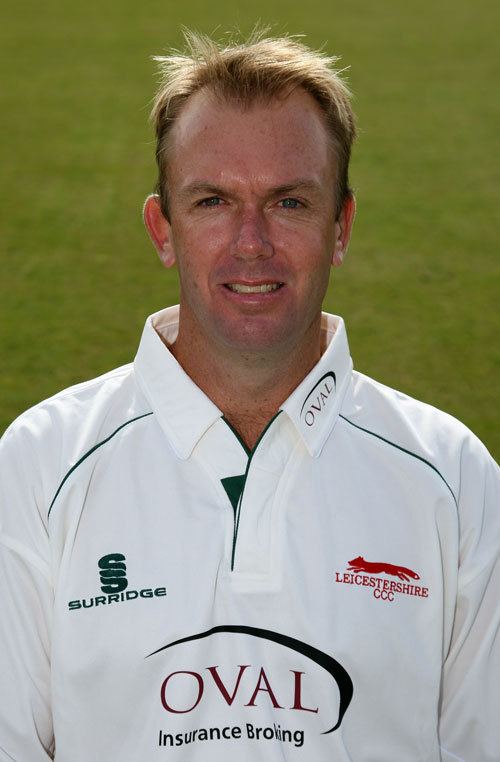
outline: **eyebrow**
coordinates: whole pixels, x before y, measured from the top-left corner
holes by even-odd
[[[201,181],[195,181],[190,183],[178,193],[183,198],[188,198],[198,194],[220,195],[224,193],[223,189],[210,183]]]
[[[299,190],[317,193],[321,193],[321,186],[314,180],[300,178],[291,182],[270,189],[267,195],[273,197]],[[206,194],[211,195],[227,195],[228,191],[218,186],[208,182],[202,181],[193,181],[180,191],[179,195],[183,198],[189,198],[193,196]]]
[[[280,195],[298,190],[311,191],[319,194],[322,190],[320,184],[313,180],[305,179],[299,179],[287,184],[285,184],[272,189],[271,195]]]

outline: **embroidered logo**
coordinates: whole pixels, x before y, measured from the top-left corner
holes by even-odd
[[[101,590],[104,595],[98,595],[94,597],[73,600],[68,602],[68,607],[70,611],[94,608],[103,605],[107,606],[114,603],[123,603],[138,599],[163,597],[167,595],[166,587],[153,587],[138,589],[128,589],[127,569],[125,556],[120,553],[111,553],[100,558],[97,563],[101,585]]]
[[[324,409],[332,392],[336,390],[336,377],[334,372],[326,372],[318,381],[309,393],[303,403],[300,414],[304,419],[307,426],[312,427],[316,422],[318,417]]]
[[[408,567],[382,562],[374,562],[366,561],[361,555],[349,561],[346,573],[335,572],[335,583],[360,586],[372,588],[374,597],[379,600],[393,602],[396,595],[407,595],[416,597],[427,598],[429,594],[429,588],[415,584],[411,584],[410,580],[420,580],[420,575]],[[402,582],[398,582],[379,576],[384,574],[390,577],[396,577]]]
[[[126,572],[125,555],[118,553],[114,553],[103,556],[98,562],[98,566],[100,570],[101,589],[104,593],[108,594],[121,592],[127,588],[128,584],[126,577]]]
[[[407,581],[411,579],[419,580],[420,576],[412,570],[405,567],[385,563],[367,562],[363,557],[359,556],[349,562],[348,571],[363,571],[369,573],[376,574],[385,573],[389,575],[396,576],[401,579]]]

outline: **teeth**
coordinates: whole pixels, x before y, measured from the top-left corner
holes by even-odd
[[[228,288],[235,292],[240,293],[268,293],[272,291],[277,290],[281,284],[277,283],[257,285],[255,286],[251,286],[235,283],[227,284]]]

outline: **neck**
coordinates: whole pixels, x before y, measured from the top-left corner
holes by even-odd
[[[219,351],[199,335],[185,337],[180,323],[178,338],[170,349],[185,371],[197,385],[217,406],[250,449],[254,447],[261,432],[283,403],[319,360],[324,348],[321,343],[320,317],[301,342],[301,346],[290,349],[286,352],[258,353]]]

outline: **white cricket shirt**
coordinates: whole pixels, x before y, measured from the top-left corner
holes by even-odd
[[[177,333],[178,308],[168,308],[147,320],[135,363],[56,395],[22,415],[5,434],[1,447],[0,558],[0,759],[21,762],[156,762],[163,760],[198,762],[303,760],[309,762],[498,762],[500,758],[500,602],[498,470],[482,444],[455,419],[353,372],[343,321],[325,313],[322,326],[330,343],[319,362],[282,406],[250,453],[219,411],[183,371],[157,333],[172,343]]]

